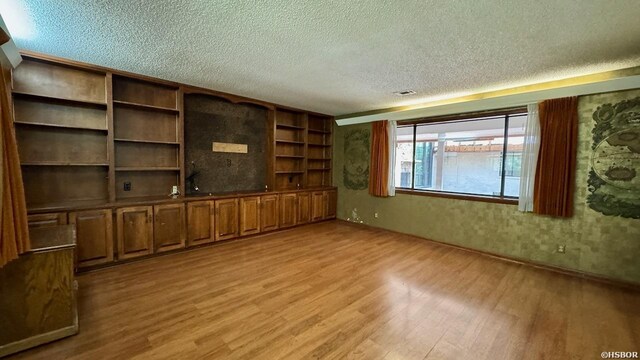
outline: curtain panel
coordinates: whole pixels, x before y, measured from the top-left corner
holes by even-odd
[[[369,181],[369,194],[378,197],[385,197],[389,196],[389,173],[390,159],[389,142],[388,123],[386,120],[372,123],[371,150]]]
[[[527,118],[525,128],[525,132],[522,158],[520,180],[521,178],[518,203],[518,210],[525,212],[529,212],[533,211],[534,195],[534,188],[536,171],[538,156],[540,145],[540,127],[538,109],[538,103],[527,105]]]
[[[533,213],[562,217],[571,217],[573,213],[573,196],[575,184],[575,174],[577,143],[578,121],[577,107],[578,101],[577,97],[546,100],[539,104],[540,138],[540,146],[535,177]]]
[[[1,187],[2,191],[2,210],[0,218],[0,268],[8,262],[16,258],[21,254],[30,250],[30,246],[25,198],[21,171],[13,122],[12,110],[10,100],[10,68],[3,60],[0,78],[0,144],[2,151]]]

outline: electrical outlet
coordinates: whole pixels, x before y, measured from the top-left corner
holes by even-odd
[[[566,249],[566,246],[563,244],[558,244],[557,247],[557,252],[560,253],[564,254]]]
[[[375,212],[374,214],[374,218],[379,218],[379,216],[378,212]]]
[[[131,191],[131,182],[124,182],[124,191]]]

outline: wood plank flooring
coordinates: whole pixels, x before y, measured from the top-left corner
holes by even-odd
[[[79,276],[80,333],[76,336],[19,354],[16,358],[43,359],[195,359],[334,359],[598,359],[602,351],[640,351],[640,292],[625,289],[502,261],[399,234],[332,221],[249,239],[232,241],[208,247],[146,260]]]

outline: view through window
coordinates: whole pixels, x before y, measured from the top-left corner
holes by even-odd
[[[525,128],[526,114],[514,114],[463,119],[433,123],[420,123],[398,127],[395,172],[395,184],[399,188],[506,197],[517,197],[519,192],[521,162]]]

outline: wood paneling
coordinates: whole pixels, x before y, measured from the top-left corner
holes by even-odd
[[[187,203],[187,235],[187,245],[191,246],[208,243],[215,241],[215,221],[214,216],[215,210],[214,201],[196,201]]]
[[[113,100],[159,107],[164,108],[177,109],[177,88],[173,88],[154,83],[126,77],[118,76],[114,77],[113,94]]]
[[[178,185],[179,179],[179,171],[122,171],[116,173],[116,195],[119,199],[140,197],[161,196],[168,195],[171,191],[172,186]],[[124,182],[131,182],[131,191],[124,191]]]
[[[124,139],[141,140],[163,142],[178,142],[178,123],[176,114],[124,107],[117,104],[114,107],[114,130],[116,139]]]
[[[260,232],[261,214],[261,208],[260,197],[254,196],[256,197],[243,197],[239,199],[240,209],[240,236],[255,234]]]
[[[25,59],[13,72],[13,90],[17,92],[33,94],[63,99],[68,99],[91,102],[102,103],[106,103],[105,82],[105,74],[77,69],[68,66],[28,59]]]
[[[91,210],[89,211],[73,212],[69,213],[69,223],[75,226],[76,234],[77,250],[76,261],[79,268],[102,264],[114,261],[113,240],[112,214],[111,210]]]
[[[23,166],[22,171],[26,200],[29,208],[44,205],[67,203],[86,200],[108,201],[108,172],[107,167],[94,167],[36,166]]]
[[[137,168],[173,168],[177,169],[179,165],[179,150],[176,145],[135,143],[125,142],[117,142],[115,146],[115,162],[117,169],[130,167]]]
[[[305,224],[311,221],[311,198],[309,192],[301,192],[297,194],[297,224]]]
[[[160,252],[173,250],[185,247],[186,238],[185,219],[185,204],[167,204],[165,205],[158,205],[154,206],[154,246],[155,252]]]
[[[98,165],[108,165],[107,146],[107,138],[106,133],[84,130],[57,128],[33,127],[23,127],[16,133],[21,163],[28,164],[81,165],[93,164]]]
[[[280,219],[279,223],[281,228],[291,227],[297,224],[297,193],[285,193],[280,195]]]
[[[55,213],[37,214],[28,215],[28,224],[29,228],[50,227],[67,224],[67,214],[64,212]]]
[[[608,349],[640,349],[640,292],[492,258],[396,233],[338,222],[324,222],[249,240],[223,243],[216,246],[157,258],[121,267],[80,275],[80,308],[92,310],[79,313],[82,330],[77,336],[24,353],[20,357],[31,359],[93,359],[108,350],[109,358],[124,358],[323,359],[593,359]]]
[[[14,99],[14,118],[16,123],[23,123],[78,128],[83,128],[101,130],[107,130],[107,121],[104,107],[84,106],[76,104],[58,103],[51,101],[41,100],[37,101],[33,99],[16,96]]]
[[[311,221],[318,221],[322,220],[325,216],[326,208],[326,198],[323,191],[312,191],[311,194]]]
[[[216,240],[224,240],[234,238],[239,235],[238,212],[238,198],[232,199],[215,200],[215,218]]]
[[[153,239],[154,235],[153,218],[153,211],[152,206],[141,206],[137,207],[130,207],[117,209],[117,229],[118,259],[125,259],[147,255],[153,253]]]
[[[278,229],[279,225],[279,206],[278,195],[266,195],[261,197],[261,215],[261,231],[263,232],[270,231]]]
[[[67,246],[40,251],[29,252],[10,262],[0,269],[0,357],[77,333],[77,317],[73,270],[74,262],[73,237],[71,229],[37,228],[31,234],[35,250],[41,244],[63,244]]]

